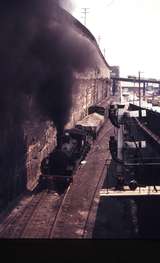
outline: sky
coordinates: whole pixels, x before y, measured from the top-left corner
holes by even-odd
[[[118,65],[120,68],[120,75],[123,76],[133,75],[138,77],[138,71],[141,71],[141,77],[160,79],[160,36],[159,32],[160,20],[160,0],[86,0],[72,0],[73,8],[71,12],[78,20],[84,24],[84,16],[81,8],[89,8],[86,21],[86,27],[90,30],[97,40],[103,54],[104,54],[109,65]]]

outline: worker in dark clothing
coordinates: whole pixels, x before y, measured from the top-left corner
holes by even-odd
[[[114,159],[118,158],[117,157],[117,141],[116,141],[114,136],[110,136],[109,147],[113,160]]]

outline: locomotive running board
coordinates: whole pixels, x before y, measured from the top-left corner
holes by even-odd
[[[157,191],[155,190],[153,186],[149,186],[145,187],[139,187],[135,190],[130,190],[129,187],[124,187],[124,190],[115,190],[110,188],[106,189],[101,189],[99,193],[100,196],[113,197],[120,197],[137,196],[149,196],[160,195],[160,186],[155,186],[157,190]]]

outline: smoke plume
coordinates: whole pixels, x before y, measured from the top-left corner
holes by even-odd
[[[0,0],[0,32],[1,36],[0,49],[0,88],[1,92],[0,101],[0,108],[1,126],[8,120],[8,116],[12,111],[13,120],[22,122],[25,117],[25,110],[22,97],[23,98],[24,94],[33,96],[39,109],[41,114],[53,121],[60,131],[67,122],[71,105],[71,98],[73,78],[74,72],[82,72],[93,64],[94,60],[93,51],[88,39],[78,32],[70,15],[59,6],[61,1],[53,0],[11,0]]]

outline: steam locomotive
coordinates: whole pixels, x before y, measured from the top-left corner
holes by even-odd
[[[81,161],[85,158],[91,147],[92,142],[97,136],[104,123],[105,119],[105,110],[101,107],[97,106],[93,106],[88,109],[89,114],[82,120],[76,123],[75,127],[71,129],[66,129],[62,135],[61,142],[47,157],[42,160],[41,165],[41,175],[39,179],[39,185],[43,188],[66,188],[72,181],[74,172]]]

